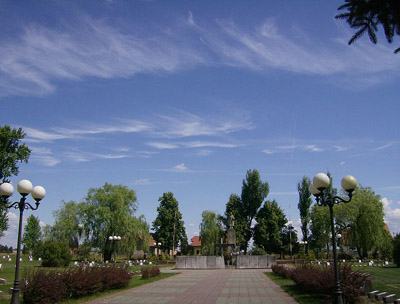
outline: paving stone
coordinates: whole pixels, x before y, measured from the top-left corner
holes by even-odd
[[[90,304],[111,303],[147,303],[200,304],[240,304],[244,303],[249,304],[282,303],[293,304],[298,303],[286,293],[277,285],[273,282],[264,274],[265,270],[257,269],[218,269],[216,270],[179,270],[180,274],[166,279],[121,292],[99,299],[89,302]]]

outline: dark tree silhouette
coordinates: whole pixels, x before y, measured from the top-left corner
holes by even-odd
[[[350,45],[364,34],[367,33],[372,43],[377,44],[377,38],[376,33],[378,30],[378,25],[382,26],[384,30],[386,38],[389,43],[392,43],[395,35],[400,35],[400,0],[345,0],[345,4],[341,5],[338,9],[340,11],[346,11],[334,17],[337,19],[345,19],[351,28],[358,30],[347,43]],[[394,53],[400,52],[400,48],[397,48]]]

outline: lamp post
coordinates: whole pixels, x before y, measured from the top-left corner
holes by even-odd
[[[109,238],[108,238],[111,242],[113,246],[114,260],[114,264],[116,264],[116,255],[115,246],[117,242],[121,240],[121,237],[119,236],[109,236]]]
[[[21,196],[20,202],[9,203],[9,204],[4,203],[4,205],[7,209],[12,208],[19,209],[20,214],[19,221],[17,248],[16,265],[14,286],[12,292],[11,304],[19,304],[19,270],[20,266],[21,244],[22,225],[23,219],[23,211],[26,209],[37,210],[39,206],[41,200],[45,197],[46,193],[45,189],[41,186],[37,186],[33,187],[32,183],[28,180],[22,180],[17,184],[17,189]],[[0,196],[6,199],[10,197],[13,194],[14,190],[13,186],[9,183],[4,183],[0,185]],[[26,197],[31,193],[32,198],[35,200],[35,206],[33,206],[26,201]]]
[[[302,246],[300,247],[307,246],[308,242],[306,241],[299,241],[299,245]]]
[[[334,223],[333,206],[341,202],[347,203],[351,201],[352,197],[352,193],[357,185],[357,181],[352,175],[348,175],[343,178],[341,183],[344,190],[348,194],[348,199],[342,198],[333,194],[328,188],[330,184],[330,179],[325,173],[319,173],[314,176],[313,181],[309,188],[310,192],[314,195],[319,206],[328,206],[330,212],[331,238],[333,250],[334,264],[335,288],[335,304],[342,304],[343,302],[342,291],[340,285],[339,274],[337,260],[337,247]]]

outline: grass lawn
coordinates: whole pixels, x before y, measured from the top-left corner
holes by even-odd
[[[292,280],[286,279],[283,278],[272,272],[267,272],[269,273],[264,273],[277,284],[285,291],[290,295],[298,302],[301,304],[323,304],[324,302],[323,300],[318,298],[314,295],[309,294],[304,292],[299,288],[297,286]]]
[[[367,273],[371,274],[372,285],[372,289],[375,290],[385,291],[390,293],[395,294],[400,298],[400,269],[393,266],[383,267],[370,267],[352,267],[353,270],[356,271],[358,270]]]
[[[3,293],[3,295],[0,295],[0,304],[10,303],[11,295],[8,293],[10,288],[14,286],[15,272],[15,254],[10,254],[12,261],[10,262],[6,259],[1,258],[8,254],[0,254],[0,264],[2,264],[2,268],[0,271],[0,278],[6,279],[7,284],[0,285],[0,289]],[[121,289],[108,291],[94,295],[90,297],[86,297],[84,301],[73,300],[64,303],[82,303],[108,294],[126,289],[135,287],[168,277],[174,274],[161,274],[160,276],[146,280],[141,280],[140,275],[133,277],[128,287]],[[41,262],[35,260],[31,262],[28,261],[28,256],[22,255],[22,261],[20,264],[20,278],[22,278],[25,272],[31,270],[41,268]],[[133,266],[129,267],[129,271],[141,270],[141,266]],[[56,268],[46,268],[51,270]],[[63,269],[62,267],[57,269]]]

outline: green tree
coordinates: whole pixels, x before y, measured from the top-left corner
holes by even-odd
[[[123,242],[121,242],[122,250],[128,253],[131,258],[135,250],[143,250],[143,252],[147,252],[149,248],[149,241],[151,236],[149,230],[150,229],[149,225],[146,221],[145,217],[142,215],[137,218],[135,217],[130,217],[128,222],[125,223],[125,233]]]
[[[170,250],[178,248],[179,243],[181,246],[187,243],[187,238],[183,220],[182,219],[182,215],[179,210],[178,201],[174,197],[173,193],[169,192],[164,194],[158,200],[160,204],[157,210],[158,213],[156,218],[153,222],[154,239],[161,244],[161,249],[169,252]]]
[[[22,242],[24,246],[24,250],[31,252],[35,251],[36,247],[40,246],[41,240],[41,234],[42,236],[41,230],[40,223],[38,218],[32,215],[30,215],[27,219],[27,224],[25,225],[24,232],[22,240]]]
[[[202,254],[208,256],[206,255],[212,256],[217,254],[219,250],[215,245],[220,243],[220,239],[223,237],[224,233],[222,226],[222,222],[220,220],[218,216],[215,212],[206,210],[202,214],[202,221],[200,225],[200,235],[202,250]]]
[[[241,200],[239,196],[235,194],[231,194],[228,201],[226,205],[226,209],[223,218],[222,216],[222,221],[227,230],[229,227],[230,216],[233,215],[234,219],[234,227],[236,234],[236,245],[244,251],[245,246],[245,242],[246,224],[246,218],[241,211]]]
[[[240,245],[240,249],[247,253],[247,249],[249,242],[253,235],[252,224],[253,220],[256,216],[259,209],[267,196],[269,192],[269,186],[267,182],[262,182],[258,171],[254,169],[255,170],[248,170],[246,176],[242,184],[242,191],[240,200],[237,200],[237,196],[233,195],[232,194],[226,208],[224,223],[228,227],[226,223],[229,221],[230,214],[233,214],[235,218],[235,229],[240,241],[236,243]]]
[[[310,228],[311,234],[309,240],[310,247],[313,251],[316,258],[318,259],[322,250],[327,246],[328,249],[329,245],[330,221],[329,209],[325,207],[314,205],[311,211],[311,221]]]
[[[400,267],[400,233],[397,233],[393,240],[393,260],[397,267]]]
[[[107,183],[102,187],[89,189],[85,200],[80,205],[81,219],[83,226],[86,240],[91,244],[93,248],[98,248],[102,253],[105,261],[110,260],[113,252],[114,247],[112,243],[109,239],[109,236],[116,235],[124,237],[126,234],[126,224],[129,223],[137,207],[135,191],[128,188],[122,185],[114,185]]]
[[[79,239],[82,235],[83,230],[80,224],[80,219],[81,209],[82,205],[77,203],[73,201],[66,202],[62,200],[60,209],[53,212],[53,215],[55,219],[54,224],[55,225],[47,227],[44,233],[44,238],[50,241],[64,243],[68,244],[70,249],[77,249],[79,245]]]
[[[27,163],[31,152],[29,148],[23,143],[20,142],[26,135],[21,128],[17,129],[12,129],[7,124],[0,128],[0,183],[9,182],[9,177],[18,175],[19,171],[18,163],[21,162]],[[7,201],[7,199],[0,197],[0,237],[4,236],[4,232],[8,227],[7,209],[4,207]]]
[[[301,225],[301,229],[303,236],[303,241],[307,241],[307,245],[305,247],[305,254],[309,253],[308,252],[308,244],[309,226],[311,219],[311,212],[310,208],[312,204],[311,192],[309,190],[310,184],[311,186],[311,181],[308,177],[304,176],[297,186],[299,195],[299,200],[298,207],[300,214]]]
[[[252,230],[251,228],[253,220],[257,214],[264,200],[267,196],[269,192],[269,186],[267,182],[262,182],[260,178],[259,172],[256,170],[248,170],[246,175],[246,179],[243,180],[241,198],[241,209],[246,219],[245,247],[244,250],[246,255],[247,251],[248,244],[252,236]]]
[[[349,41],[349,45],[351,44],[367,32],[371,42],[375,44],[377,43],[377,38],[376,33],[380,24],[383,27],[386,38],[389,43],[392,43],[395,35],[400,35],[400,2],[397,0],[345,0],[345,4],[341,5],[337,10],[346,12],[339,14],[334,18],[341,19],[345,19],[351,28],[358,30]],[[399,52],[400,48],[396,48],[395,53]]]
[[[350,246],[357,249],[360,258],[367,258],[370,251],[379,249],[379,244],[381,244],[385,225],[384,218],[383,204],[380,199],[380,196],[375,194],[371,188],[359,186],[354,190],[352,201],[347,204],[340,204],[336,206],[334,212],[336,219],[336,225],[343,228],[348,228]]]
[[[264,250],[269,253],[279,253],[283,245],[282,234],[282,230],[287,222],[286,216],[275,200],[271,201],[266,201],[263,206],[259,211],[255,219],[257,223],[254,228],[254,244],[258,247]]]

